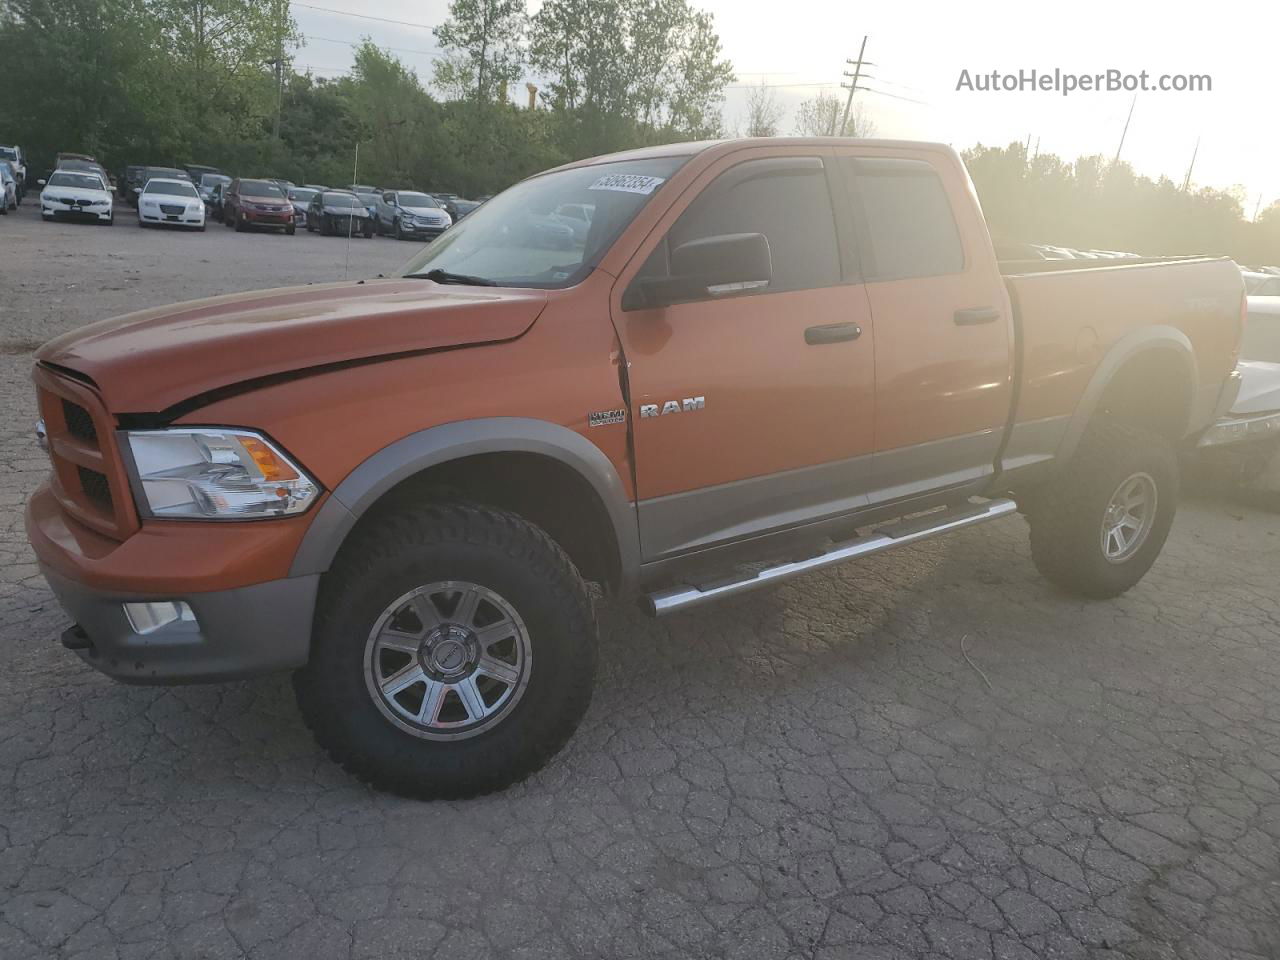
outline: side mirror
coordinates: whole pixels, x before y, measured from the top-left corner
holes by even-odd
[[[140,194],[141,192],[141,188],[139,187],[132,187],[132,192],[136,194]]]
[[[37,185],[42,187],[48,184],[46,179],[37,179]]]
[[[643,279],[628,289],[624,309],[654,308],[684,301],[726,296],[764,288],[772,281],[772,259],[767,237],[759,232],[705,237],[682,244],[670,252],[670,277]]]

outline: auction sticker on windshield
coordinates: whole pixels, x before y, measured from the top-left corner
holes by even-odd
[[[630,174],[614,174],[602,177],[590,186],[588,190],[606,190],[650,195],[666,178],[661,177]]]

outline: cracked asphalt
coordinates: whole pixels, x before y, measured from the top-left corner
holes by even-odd
[[[0,222],[0,392],[6,409],[0,445],[0,958],[634,958],[1280,958],[1280,511],[1274,500],[1188,499],[1164,554],[1144,583],[1116,602],[1086,603],[1057,594],[1035,574],[1018,517],[658,622],[625,607],[601,604],[602,659],[595,700],[576,738],[545,770],[508,792],[468,802],[422,804],[374,794],[346,777],[310,741],[283,676],[215,687],[131,688],[110,683],[56,643],[65,621],[37,572],[22,532],[21,505],[47,468],[31,436],[30,352],[39,341],[103,315],[209,293],[341,276],[345,243],[311,236],[177,235],[135,229],[43,225],[30,204]],[[352,277],[396,266],[413,248],[382,239],[352,243]]]

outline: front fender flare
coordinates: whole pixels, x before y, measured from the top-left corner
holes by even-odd
[[[470,456],[489,453],[533,453],[556,460],[575,471],[593,487],[608,515],[619,551],[620,589],[625,592],[637,585],[640,553],[636,511],[613,464],[597,446],[576,432],[558,424],[530,418],[497,417],[452,422],[423,430],[388,445],[359,464],[331,493],[319,509],[295,555],[290,571],[291,578],[327,571],[342,544],[361,516],[388,491],[404,480],[431,467]]]

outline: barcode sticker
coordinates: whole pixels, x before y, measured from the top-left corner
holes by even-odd
[[[612,174],[600,178],[587,189],[592,190],[604,190],[649,195],[666,179],[661,177],[630,174]]]

